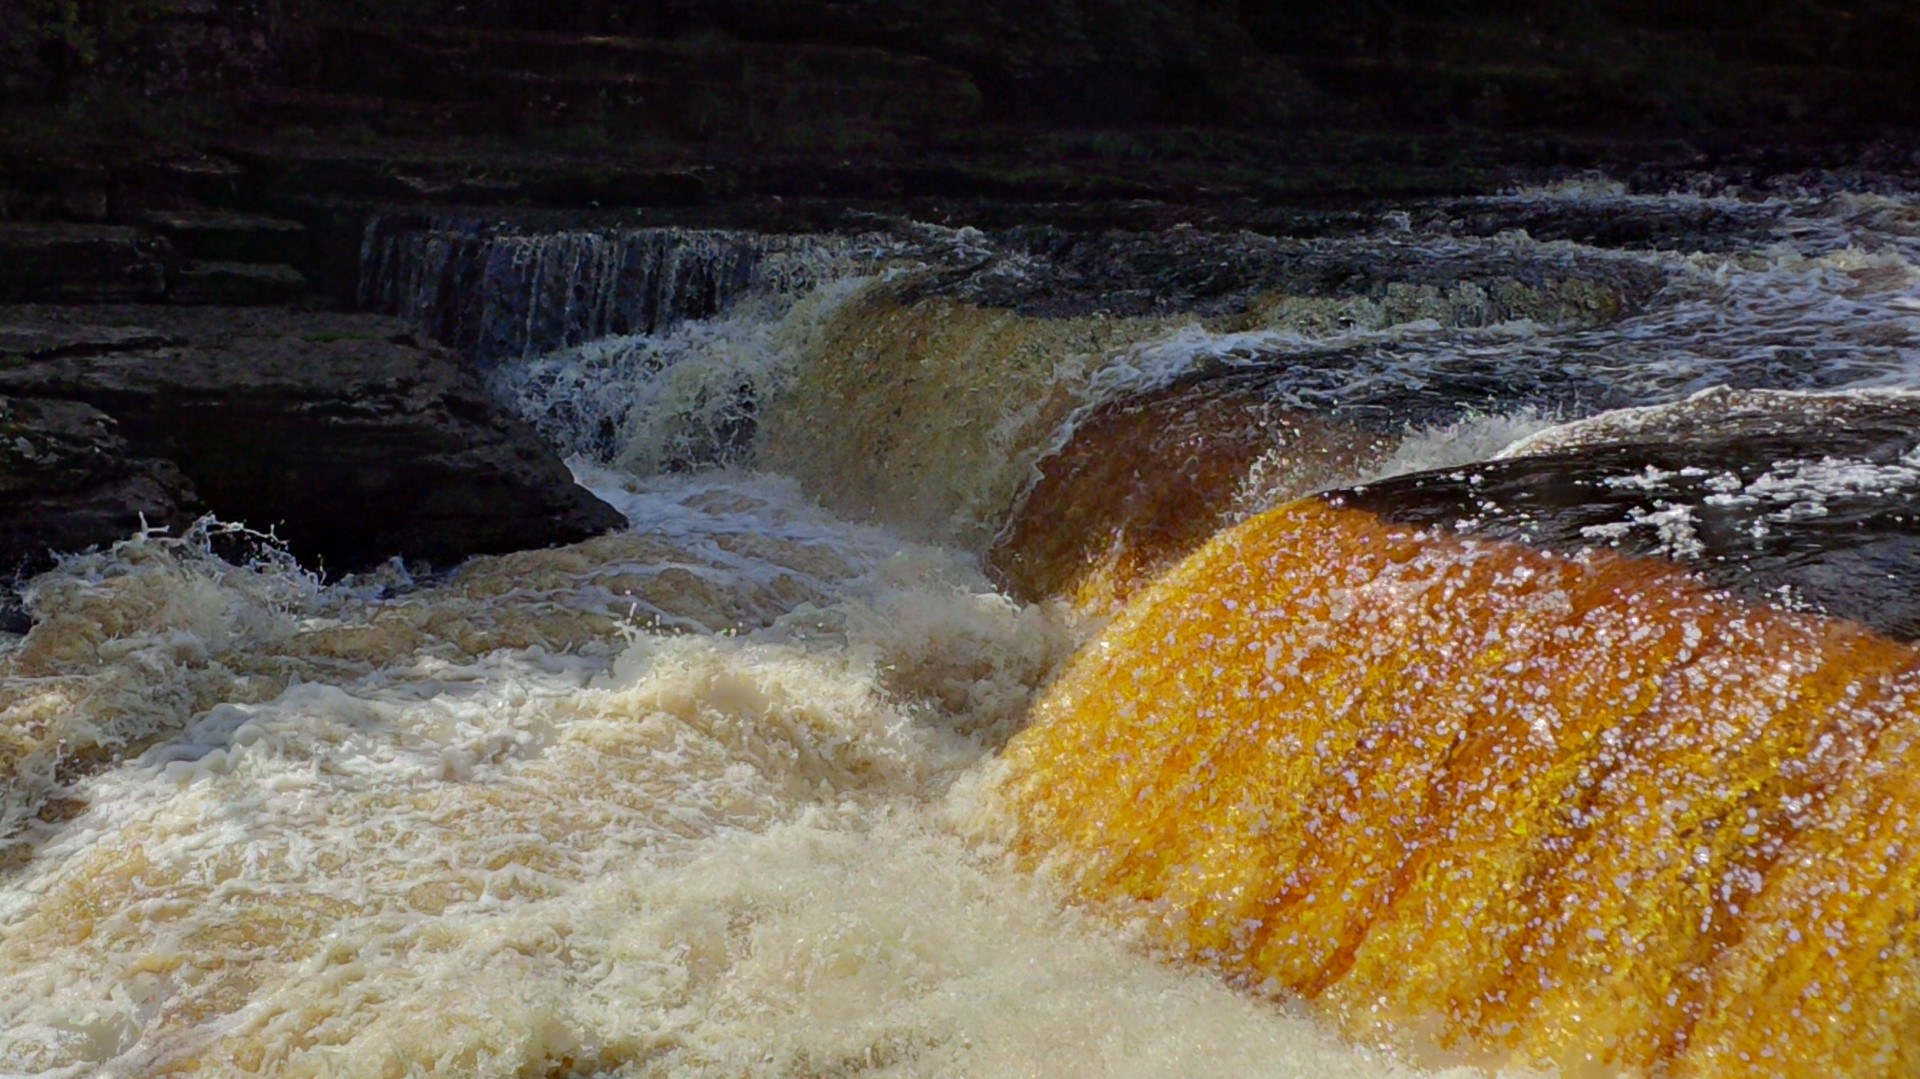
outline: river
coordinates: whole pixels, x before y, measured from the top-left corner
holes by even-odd
[[[447,573],[414,575],[403,566],[322,582],[264,543],[242,564],[215,555],[217,524],[72,557],[30,585],[31,633],[6,645],[0,720],[0,1072],[28,1075],[1395,1076],[1545,1067],[1612,1075],[1634,1067],[1544,1038],[1513,1059],[1485,1046],[1489,1025],[1384,1034],[1328,1010],[1366,1008],[1365,986],[1312,1003],[1238,961],[1210,961],[1087,875],[1129,825],[1086,815],[1072,788],[1100,770],[1059,761],[1062,744],[1145,761],[1158,749],[1028,733],[1037,699],[1049,724],[1144,664],[1135,657],[1086,673],[1146,630],[1126,605],[1198,542],[1309,492],[1487,460],[1513,444],[1606,411],[1680,401],[1717,387],[1870,395],[1920,390],[1920,198],[1899,191],[1648,195],[1595,181],[1383,215],[1376,230],[1323,241],[1231,240],[1249,258],[1304,266],[1493,267],[1363,289],[1261,287],[1256,303],[1159,311],[1137,296],[1043,312],[993,297],[1046,278],[1033,252],[965,229],[755,242],[753,267],[675,277],[700,303],[574,287],[595,265],[591,237],[530,238],[489,274],[373,278],[417,318],[458,320],[422,282],[456,280],[504,305],[459,329],[499,394],[572,458],[576,478],[628,515],[632,529],[565,548],[476,559]],[[1112,410],[1221,372],[1287,423],[1256,425],[1196,496],[1193,534],[1101,547],[1166,458]],[[1651,244],[1619,246],[1460,223],[1554,212],[1713,221]],[[1505,722],[1504,701],[1472,696],[1443,664],[1393,667],[1396,695],[1446,699],[1450,723]],[[1912,953],[1899,950],[1859,996],[1899,1022],[1920,983]],[[1376,636],[1380,618],[1332,585],[1312,632]],[[1255,662],[1169,634],[1160,658],[1178,667]],[[1088,491],[1050,470],[1068,459],[1125,463]],[[1515,643],[1511,684],[1551,696],[1536,656]],[[1172,811],[1146,832],[1173,849],[1205,829]],[[1332,576],[1365,553],[1330,542],[1309,569]],[[569,261],[553,308],[524,279]],[[1263,670],[1312,676],[1314,661],[1267,650]],[[1321,861],[1336,860],[1367,831],[1325,830]],[[1707,618],[1681,602],[1641,613],[1649,619]],[[1196,569],[1168,586],[1193,590],[1203,600],[1214,578]],[[1559,881],[1554,902],[1585,902],[1579,882]]]

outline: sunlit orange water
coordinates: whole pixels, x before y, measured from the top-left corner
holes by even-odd
[[[1195,315],[990,305],[963,280],[836,261],[788,266],[809,292],[747,297],[721,317],[537,360],[496,387],[560,446],[628,473],[581,472],[636,528],[569,547],[480,560],[424,582],[393,569],[326,588],[285,562],[233,566],[202,544],[150,538],[69,562],[34,585],[32,633],[0,644],[0,1073],[41,1075],[531,1076],[1269,1076],[1318,1079],[1485,1075],[1452,1063],[1559,1062],[1568,1073],[1913,1075],[1911,651],[1854,628],[1716,599],[1662,566],[1415,538],[1363,516],[1308,503],[1231,532],[1165,583],[1151,582],[1232,521],[1311,488],[1484,460],[1559,415],[1553,378],[1510,400],[1502,377],[1568,371],[1637,403],[1666,401],[1716,380],[1804,389],[1920,379],[1920,246],[1910,197],[1803,203],[1766,250],[1612,253],[1512,234],[1481,243],[1401,223],[1324,253],[1363,272]],[[1222,371],[1270,379],[1260,393],[1185,392]],[[1626,265],[1671,287],[1637,301],[1615,285]],[[1468,413],[1397,409],[1431,389]],[[981,271],[1005,285],[1032,267],[1016,256]],[[1129,610],[1055,679],[1100,618]],[[1600,194],[1605,214],[1663,200]],[[660,475],[708,459],[741,469]],[[1810,402],[1808,424],[1848,422]]]
[[[1672,1075],[1911,1075],[1920,1067],[1920,850],[1920,659],[1912,648],[1838,621],[1750,606],[1711,594],[1666,564],[1421,535],[1315,499],[1267,513],[1217,538],[1138,598],[1101,638],[1075,656],[1008,750],[997,788],[1017,819],[1025,857],[1054,866],[1085,902],[1146,921],[1158,945],[1254,987],[1303,993],[1353,1033],[1387,1035],[1417,1051],[1558,1065],[1569,1074],[1634,1066]]]

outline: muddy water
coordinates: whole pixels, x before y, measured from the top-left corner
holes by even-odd
[[[1220,942],[1181,935],[1188,907],[1135,908],[1089,879],[1139,881],[1150,865],[1205,898],[1189,848],[1216,827],[1179,797],[1115,846],[1092,814],[1036,825],[1036,783],[1090,808],[1126,785],[1087,778],[1200,753],[1220,732],[1191,730],[1137,752],[1034,750],[1088,737],[1060,726],[1092,655],[1127,672],[1124,638],[1091,640],[1120,601],[1211,534],[1316,488],[1491,457],[1522,436],[1611,408],[1659,403],[1719,384],[1792,390],[1920,386],[1920,214],[1910,198],[1853,195],[1753,204],[1777,220],[1764,242],[1624,253],[1389,218],[1376,235],[1270,250],[1318,265],[1370,260],[1631,265],[1662,284],[1649,297],[1421,282],[1356,291],[1276,284],[1234,310],[1046,312],[922,286],[954,266],[912,250],[830,274],[788,273],[710,317],[500,365],[492,377],[636,527],[570,548],[477,560],[442,578],[389,571],[325,585],[268,553],[245,565],[215,558],[205,537],[149,537],[69,562],[33,585],[34,631],[7,649],[1,694],[0,1067],[25,1074],[560,1075],[1407,1075],[1469,1065],[1629,1071],[1660,1010],[1731,999],[1699,1044],[1788,989],[1670,1001],[1640,981],[1670,967],[1623,964],[1611,1004],[1565,989],[1537,1008],[1606,1013],[1616,1044],[1566,1039],[1485,1006],[1491,944],[1442,920],[1361,946],[1372,910],[1277,906],[1260,941],[1316,938],[1348,951],[1336,976],[1311,947],[1269,969],[1196,954]],[[1721,608],[1634,569],[1609,583],[1654,594],[1640,663],[1664,669],[1707,628],[1786,667],[1740,692],[1797,701],[1723,713],[1708,697],[1674,699],[1705,730],[1739,719],[1760,731],[1738,761],[1893,720],[1906,651],[1809,616]],[[1534,690],[1566,692],[1527,649],[1583,655],[1543,621],[1515,629],[1514,674],[1455,649],[1378,664],[1338,580],[1303,598],[1350,682],[1451,703],[1433,731],[1524,734]],[[1325,775],[1295,785],[1297,826],[1261,853],[1256,882],[1277,857],[1377,898],[1383,869],[1426,833],[1374,834]],[[1633,816],[1631,785],[1585,847],[1686,896],[1673,831]],[[1846,950],[1854,1008],[1901,1016],[1912,961]],[[1508,896],[1494,924],[1526,926],[1528,903],[1599,901],[1579,868],[1519,846],[1511,863],[1551,862],[1538,895]],[[1865,778],[1825,799],[1811,831],[1893,827]],[[1627,920],[1581,913],[1602,931],[1638,926],[1648,953],[1706,956],[1684,919]],[[1676,744],[1660,766],[1701,778],[1692,814],[1731,796],[1710,752]],[[1604,186],[1508,196],[1529,215],[1559,202],[1632,214],[1637,198]],[[1484,909],[1487,885],[1434,870],[1422,881],[1434,912]],[[1568,746],[1598,746],[1621,717],[1596,689],[1569,718]],[[1763,913],[1725,978],[1766,971],[1766,934],[1817,928]],[[1509,797],[1546,815],[1560,764],[1534,755]],[[1031,268],[977,233],[948,243],[1007,282]],[[1888,901],[1859,915],[1898,920],[1911,862],[1880,862]],[[1550,939],[1584,971],[1612,962],[1571,927]],[[1887,686],[1849,697],[1829,652],[1849,640],[1848,663]],[[1423,773],[1416,738],[1402,756],[1382,747],[1368,776]],[[1176,571],[1177,603],[1214,604],[1218,589]],[[1752,860],[1737,829],[1711,847],[1712,867]],[[1847,1057],[1861,1074],[1898,1074],[1899,1038],[1885,1057]],[[1192,482],[1152,488],[1174,454]],[[1180,397],[1212,381],[1240,397]],[[1252,669],[1211,649],[1204,669]],[[1465,796],[1429,776],[1434,804]],[[1007,586],[1013,549],[1033,576]]]

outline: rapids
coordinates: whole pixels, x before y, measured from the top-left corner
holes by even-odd
[[[855,238],[650,230],[545,232],[462,221],[384,222],[369,231],[363,294],[463,348],[632,528],[570,547],[321,581],[259,536],[216,523],[68,557],[26,589],[33,629],[0,652],[0,1071],[34,1075],[1070,1075],[1769,1074],[1911,1074],[1916,977],[1912,647],[1838,618],[1726,597],[1672,564],[1603,550],[1561,555],[1393,524],[1306,494],[1521,453],[1569,452],[1705,391],[1776,390],[1809,404],[1920,388],[1920,198],[1900,193],[1649,195],[1587,183],[1386,215],[1375,232],[1318,241],[1179,235],[1144,241],[1177,253],[1166,306],[1055,240],[903,225]],[[1707,202],[1730,230],[1657,251],[1533,237],[1518,228]],[[1742,480],[1754,496],[1828,475],[1794,458]],[[1909,476],[1853,471],[1845,482],[1903,496]],[[1797,1011],[1828,970],[1830,1014]]]

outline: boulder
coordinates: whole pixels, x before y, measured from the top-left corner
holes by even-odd
[[[169,461],[192,483],[207,511],[263,530],[273,528],[297,555],[332,572],[365,567],[396,556],[442,564],[481,554],[576,541],[623,524],[624,517],[579,486],[529,426],[505,413],[447,351],[418,343],[403,324],[385,317],[221,308],[97,308],[17,308],[0,312],[0,394],[79,402],[115,419],[124,452],[103,441],[103,453]]]

